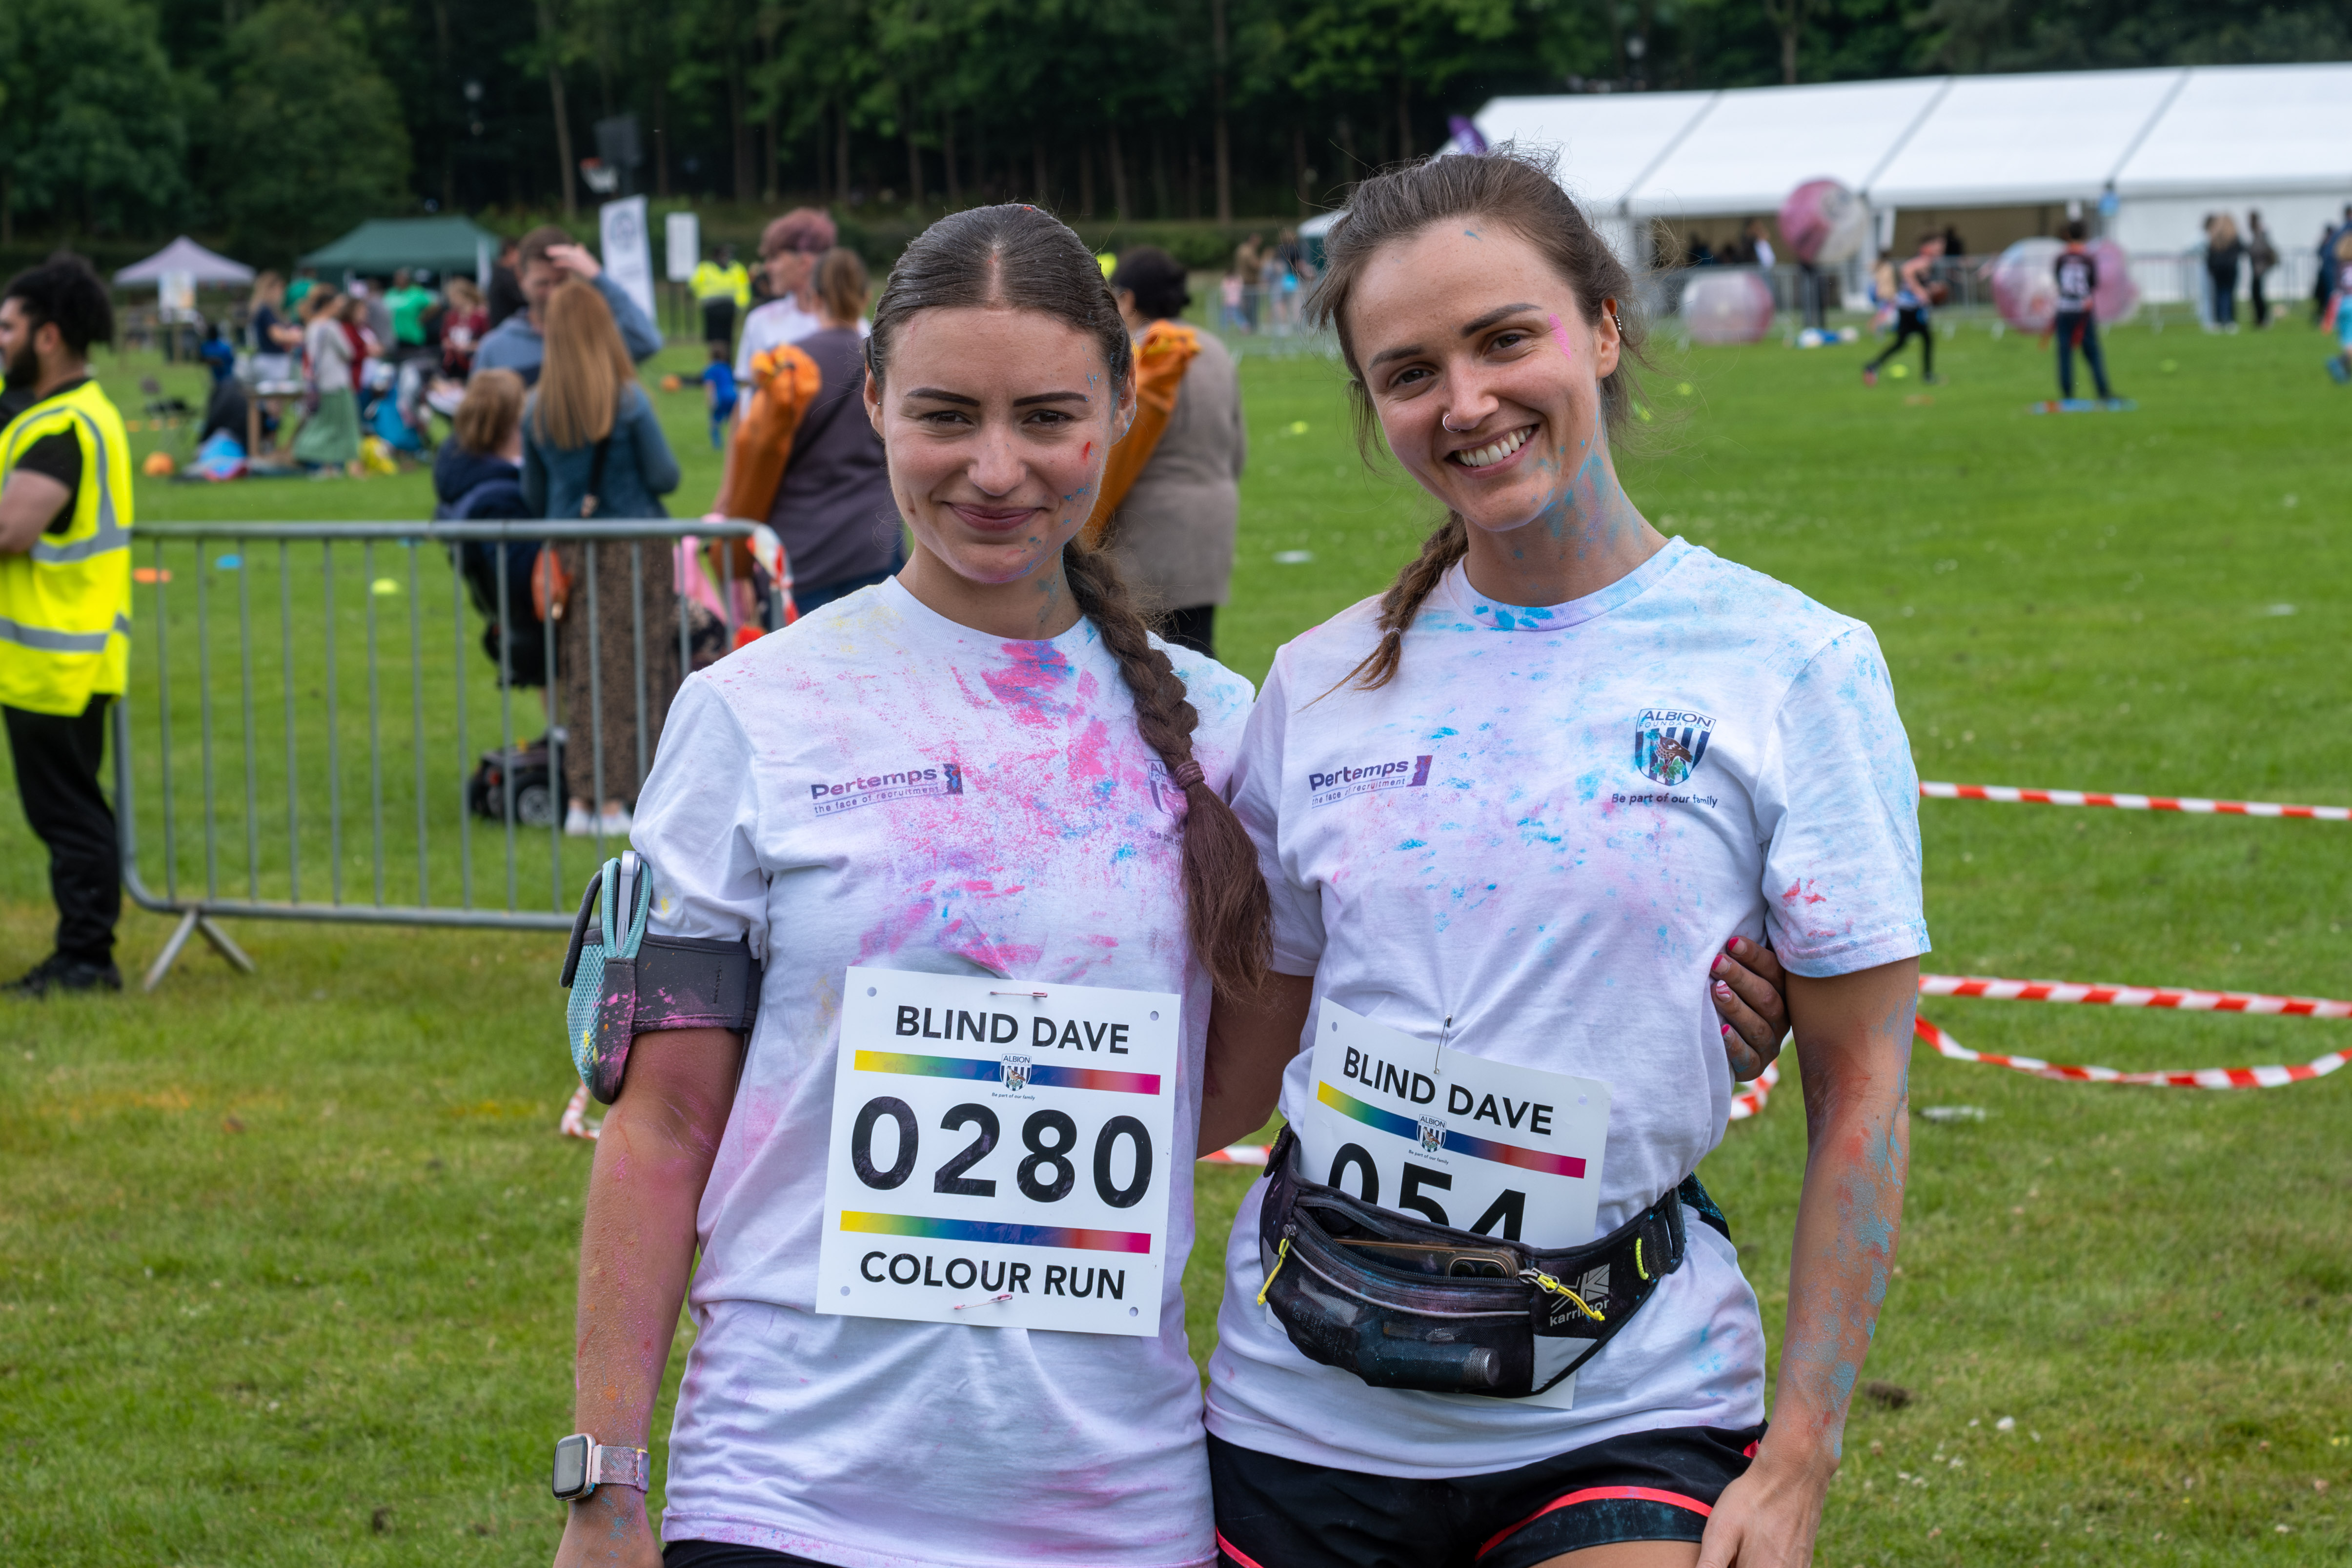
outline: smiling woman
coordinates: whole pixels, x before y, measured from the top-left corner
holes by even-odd
[[[1891,1269],[1906,1164],[1906,1071],[1921,919],[1916,776],[1870,628],[1651,527],[1616,478],[1609,435],[1632,407],[1627,273],[1542,165],[1508,153],[1446,156],[1364,182],[1327,241],[1330,267],[1313,309],[1338,328],[1366,451],[1381,441],[1448,516],[1382,598],[1356,605],[1278,653],[1236,759],[1233,797],[1273,889],[1275,1005],[1212,1020],[1213,1118],[1252,1127],[1278,1097],[1290,1128],[1236,1221],[1207,1401],[1212,1477],[1225,1561],[1320,1568],[1477,1560],[1482,1568],[1791,1568],[1808,1562],[1852,1394]],[[1723,1064],[1733,1036],[1698,998],[1766,942],[1784,963],[1811,1131],[1777,1406],[1766,1433],[1762,1324],[1728,1229],[1692,1173],[1722,1136],[1735,1084]],[[1386,1102],[1364,1063],[1412,1064]]]
[[[1108,559],[1078,542],[1107,458],[1134,410],[1129,340],[1096,264],[1071,230],[1033,207],[961,212],[916,239],[877,301],[862,392],[913,552],[899,575],[829,603],[685,682],[635,820],[633,841],[653,871],[652,934],[750,942],[765,970],[750,1034],[678,1029],[638,1035],[597,1147],[581,1258],[575,1419],[558,1491],[573,1501],[559,1562],[646,1565],[928,1562],[1013,1568],[1047,1559],[1127,1568],[1204,1564],[1213,1557],[1197,1379],[1181,1331],[1199,1089],[1212,995],[1255,994],[1265,965],[1268,908],[1253,847],[1220,793],[1252,694],[1245,680],[1150,635]],[[668,1454],[665,1555],[645,1514],[641,1448],[683,1295],[698,1323]],[[591,1487],[600,1452],[625,1479]]]

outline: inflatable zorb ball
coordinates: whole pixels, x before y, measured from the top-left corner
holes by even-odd
[[[2098,282],[2095,296],[2095,314],[2101,324],[2116,324],[2129,321],[2136,314],[2140,293],[2129,272],[2128,259],[2122,247],[2112,239],[2103,237],[2089,244],[2086,247],[2097,266]]]
[[[1781,234],[1795,261],[1832,267],[1859,253],[1868,237],[1870,216],[1866,205],[1839,181],[1824,178],[1809,181],[1796,187],[1786,199],[1778,218]]]
[[[1994,262],[1990,278],[1996,309],[2001,320],[2015,331],[2039,333],[2051,329],[2056,315],[2056,285],[2053,265],[2063,246],[2056,238],[2034,237],[2013,242]]]
[[[1706,344],[1733,344],[1755,342],[1768,336],[1772,328],[1776,307],[1772,289],[1759,274],[1748,268],[1700,268],[1692,275],[1681,297],[1681,313],[1691,340]]]

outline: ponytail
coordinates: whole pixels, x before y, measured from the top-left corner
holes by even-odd
[[[1151,646],[1146,623],[1110,556],[1074,539],[1064,550],[1064,570],[1076,604],[1117,660],[1134,703],[1138,731],[1183,792],[1182,862],[1188,930],[1193,949],[1221,995],[1247,1000],[1260,993],[1271,957],[1270,902],[1253,843],[1234,812],[1205,781],[1192,751],[1192,735],[1200,718],[1165,651]]]

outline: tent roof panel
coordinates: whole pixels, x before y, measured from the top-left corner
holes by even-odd
[[[1737,215],[1776,211],[1791,189],[1808,179],[1828,176],[1860,189],[1944,88],[1946,78],[1923,78],[1885,81],[1738,89],[1724,92],[1711,110],[1630,195],[1631,210],[1643,215]]]
[[[1477,128],[1491,144],[1513,140],[1529,148],[1559,149],[1559,182],[1573,195],[1600,207],[1613,206],[1718,95],[1712,92],[1660,92],[1634,94],[1588,94],[1495,99],[1476,116]]]
[[[2346,111],[2352,107],[2352,64],[2329,64],[2193,68],[2179,94],[2115,177],[2119,195],[2352,187],[2352,135],[2347,134]]]
[[[1959,78],[1865,194],[1877,205],[1986,205],[2096,197],[2183,77],[2181,68],[2165,68]]]
[[[401,268],[428,268],[439,270],[470,271],[477,264],[478,246],[486,240],[495,252],[500,243],[499,237],[461,216],[426,218],[368,220],[331,243],[299,258],[304,266],[370,273],[388,273]]]
[[[198,285],[236,285],[250,283],[255,276],[253,268],[207,249],[184,235],[155,254],[115,272],[114,283],[124,286],[160,283],[167,272],[191,273]]]

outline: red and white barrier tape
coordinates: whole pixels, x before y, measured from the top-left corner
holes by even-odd
[[[1976,800],[2011,804],[2042,804],[2177,813],[2352,822],[2352,807],[2293,805],[2136,795],[1924,782],[1919,786],[1923,798]]]
[[[1924,1017],[1915,1019],[1915,1037],[1945,1058],[1997,1066],[2052,1079],[2149,1086],[2228,1089],[2279,1087],[2326,1076],[2352,1061],[2352,1051],[2337,1051],[2305,1064],[2164,1071],[2127,1072],[2103,1067],[2053,1064],[2031,1058],[1977,1052],[1958,1045],[1947,1032]]]
[[[560,1135],[594,1141],[601,1131],[601,1121],[593,1125],[586,1121],[586,1110],[590,1101],[588,1088],[583,1084],[576,1089],[562,1115],[559,1123]]]
[[[1917,984],[1922,996],[1948,996],[2294,1016],[2352,1018],[2352,1002],[2266,994],[1929,974],[1921,974]]]
[[[1777,1059],[1767,1066],[1759,1078],[1746,1085],[1737,1087],[1732,1100],[1728,1120],[1735,1121],[1748,1119],[1761,1114],[1780,1079]]]
[[[1261,1167],[1267,1163],[1270,1146],[1252,1144],[1234,1144],[1200,1157],[1200,1163]]]

